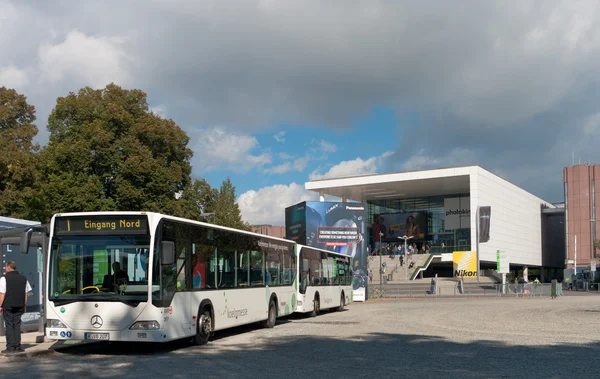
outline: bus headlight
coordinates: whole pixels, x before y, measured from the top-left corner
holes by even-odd
[[[160,329],[160,324],[156,321],[139,321],[135,323],[129,328],[132,330],[156,330]]]
[[[47,319],[47,327],[52,328],[66,328],[66,325],[59,320],[55,319]]]

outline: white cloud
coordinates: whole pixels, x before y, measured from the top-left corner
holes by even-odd
[[[271,154],[264,152],[255,152],[260,147],[256,138],[250,135],[237,133],[231,130],[219,127],[201,129],[193,133],[191,137],[190,145],[194,152],[193,163],[193,167],[201,172],[205,172],[220,169],[229,169],[238,172],[246,172],[253,168],[259,168],[271,163],[272,159]]]
[[[150,106],[150,111],[156,115],[161,117],[163,118],[167,118],[167,109],[165,105],[160,104],[155,106]]]
[[[336,152],[337,150],[337,146],[333,144],[329,143],[324,140],[321,140],[319,143],[319,150],[324,153]]]
[[[268,173],[279,174],[283,174],[289,172],[292,168],[291,164],[289,162],[285,162],[285,163],[265,169],[264,171]]]
[[[310,157],[308,156],[303,156],[305,157],[298,158],[294,160],[293,165],[294,169],[300,172],[304,170],[307,166],[310,160]]]
[[[377,173],[383,164],[386,158],[392,155],[392,152],[386,152],[381,155],[364,160],[360,158],[357,158],[353,160],[343,161],[329,169],[325,174],[320,174],[317,169],[309,175],[310,180],[315,180],[329,178],[336,178],[361,175]]]
[[[132,52],[125,49],[126,38],[120,37],[100,37],[89,36],[78,30],[74,30],[68,33],[64,41],[56,44],[44,43],[39,47],[39,62],[42,79],[51,83],[56,83],[65,80],[71,80],[97,88],[101,88],[112,82],[122,85],[128,84],[131,80],[131,74]]]
[[[251,190],[240,195],[237,202],[240,208],[243,220],[252,224],[268,224],[281,226],[285,225],[285,208],[303,201],[316,201],[319,197],[317,193],[305,190],[303,186],[292,182],[290,185],[276,185],[262,188],[257,191]]]
[[[284,131],[280,131],[273,136],[276,141],[281,143],[285,141],[284,135],[285,137],[285,133]]]
[[[422,148],[418,153],[411,156],[401,165],[401,171],[413,171],[431,168],[435,168],[473,165],[477,164],[477,154],[471,150],[460,148],[456,148],[442,156],[436,156],[429,154]]]
[[[29,77],[25,71],[13,65],[10,65],[5,67],[0,67],[0,86],[4,86],[8,88],[12,88],[21,89],[29,84]]]

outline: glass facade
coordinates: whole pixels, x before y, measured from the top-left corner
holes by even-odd
[[[380,215],[387,215],[388,219],[393,218],[396,213],[398,219],[405,219],[412,214],[423,218],[420,229],[420,233],[413,238],[409,240],[408,244],[415,245],[419,252],[436,253],[471,250],[471,237],[470,222],[465,222],[465,227],[448,230],[445,225],[445,209],[444,204],[446,198],[460,198],[462,208],[468,208],[469,194],[456,194],[452,195],[408,198],[399,199],[367,200],[369,244],[374,252],[379,247],[379,237],[374,235],[380,232],[374,232],[374,226]],[[404,240],[397,237],[391,238],[386,232],[386,238],[381,239],[384,249],[396,250],[399,245],[404,246]],[[402,229],[404,234],[406,229]]]

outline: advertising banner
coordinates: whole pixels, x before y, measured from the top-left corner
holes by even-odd
[[[502,274],[503,273],[505,274],[510,272],[509,261],[508,255],[506,251],[504,250],[497,250],[496,258],[497,260],[497,272]]]
[[[454,277],[467,278],[477,278],[477,256],[475,251],[454,251],[453,254],[453,269]]]
[[[294,241],[301,244],[306,245],[306,204],[307,203],[303,202],[287,208],[286,207],[285,212],[286,238]]]
[[[415,239],[423,239],[427,234],[427,214],[424,212],[414,212],[406,213],[383,214],[379,215],[375,221],[373,238],[375,243],[380,242],[380,237],[383,242],[392,241],[397,242],[398,238],[406,235]],[[381,232],[383,235],[379,236]]]
[[[491,206],[483,206],[479,208],[479,243],[484,243],[489,241],[490,237],[490,230],[491,210]]]
[[[454,198],[445,198],[444,201],[444,230],[450,230],[463,229],[470,228],[470,197],[458,197]]]
[[[366,229],[366,205],[361,203],[327,202],[302,202],[286,209],[286,230],[288,238],[305,245],[336,252],[350,257],[354,275],[353,280],[353,297],[355,301],[364,301],[366,297],[366,288],[368,280],[366,242],[364,234]]]

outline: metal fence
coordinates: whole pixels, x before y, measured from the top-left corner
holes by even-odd
[[[431,297],[435,298],[440,297],[507,297],[511,296],[516,297],[552,297],[552,284],[538,284],[534,283],[522,284],[484,284],[474,283],[462,284],[458,283],[454,286],[440,286],[436,284],[425,285],[418,284],[387,286],[372,286],[369,290],[369,298],[422,298]],[[556,296],[563,296],[563,287],[559,282],[556,289]]]

